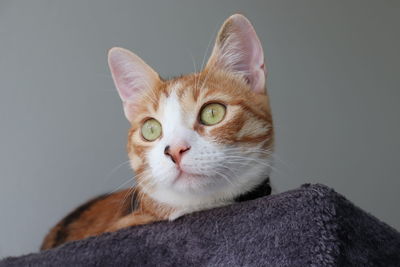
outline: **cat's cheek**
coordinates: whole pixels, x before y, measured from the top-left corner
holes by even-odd
[[[132,154],[130,156],[129,154],[130,160],[130,164],[132,168],[136,173],[143,164],[143,161],[138,155]]]

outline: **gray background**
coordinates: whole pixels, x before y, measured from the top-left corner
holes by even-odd
[[[96,194],[114,190],[133,175],[127,165],[119,165],[127,160],[125,147],[128,124],[125,119],[106,64],[106,51],[113,46],[121,46],[132,50],[142,57],[165,77],[194,71],[193,59],[199,69],[208,44],[224,20],[235,12],[244,13],[253,23],[263,43],[269,71],[268,83],[277,131],[276,166],[273,181],[278,191],[288,190],[307,182],[322,183],[331,186],[361,207],[400,230],[399,203],[400,104],[399,46],[400,1],[231,1],[195,0],[167,1],[39,1],[0,1],[0,257],[36,251],[47,230],[74,207]]]

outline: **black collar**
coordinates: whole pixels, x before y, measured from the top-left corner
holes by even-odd
[[[238,196],[233,200],[236,202],[241,202],[251,200],[265,196],[270,195],[271,193],[271,191],[270,180],[268,176],[262,183],[257,186],[252,190],[248,192]]]

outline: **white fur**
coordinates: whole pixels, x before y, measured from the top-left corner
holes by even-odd
[[[148,190],[149,195],[157,201],[171,205],[179,209],[176,213],[172,214],[170,220],[186,213],[227,204],[232,202],[233,198],[253,188],[264,180],[270,171],[269,162],[264,159],[268,158],[265,153],[258,153],[260,147],[244,148],[222,145],[201,136],[191,128],[196,115],[183,113],[181,106],[174,92],[159,105],[162,111],[159,119],[163,129],[163,136],[147,154],[147,160],[151,168],[154,190]],[[173,146],[184,142],[192,148],[183,155],[180,166],[184,172],[191,173],[177,179],[179,172],[176,166],[169,157],[164,154],[164,150],[167,145]],[[177,84],[175,89],[181,85]]]

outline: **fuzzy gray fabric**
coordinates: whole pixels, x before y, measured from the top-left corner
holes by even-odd
[[[190,214],[172,222],[161,222],[143,226],[138,226],[116,232],[69,243],[51,250],[19,257],[7,258],[0,262],[0,266],[155,266],[400,266],[400,233],[394,229],[358,208],[336,192],[322,185],[305,185],[298,189],[286,192],[207,211]]]

